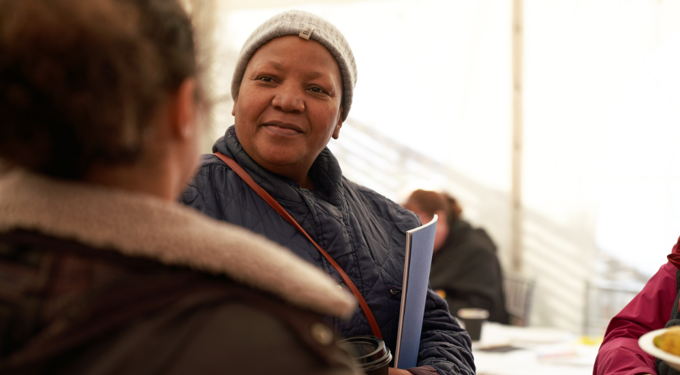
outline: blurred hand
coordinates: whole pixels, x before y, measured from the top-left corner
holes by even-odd
[[[388,375],[414,375],[408,371],[402,369],[392,368],[390,367],[388,370]]]

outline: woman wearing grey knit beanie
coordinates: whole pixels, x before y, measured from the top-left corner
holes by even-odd
[[[326,146],[332,136],[337,139],[351,107],[357,72],[354,56],[344,36],[332,25],[318,16],[303,11],[290,11],[276,15],[258,27],[246,41],[239,56],[231,86],[235,122],[213,146],[215,154],[205,158],[195,178],[182,197],[183,202],[214,218],[244,227],[277,242],[327,272],[343,288],[352,289],[362,305],[348,321],[331,320],[342,337],[372,335],[382,337],[393,354],[395,350],[405,249],[405,232],[421,224],[417,216],[379,194],[344,178],[337,160]],[[428,290],[417,366],[405,370],[390,368],[390,374],[475,374],[469,337],[449,313],[445,302],[435,293]]]

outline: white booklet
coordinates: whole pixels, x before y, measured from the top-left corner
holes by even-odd
[[[417,366],[419,347],[427,292],[438,216],[434,215],[433,219],[428,223],[408,231],[406,235],[406,244],[404,274],[402,286],[401,304],[394,367],[402,369],[412,368]]]

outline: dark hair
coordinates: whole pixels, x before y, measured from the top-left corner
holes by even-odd
[[[460,218],[462,213],[462,209],[454,197],[446,193],[442,193],[418,189],[411,193],[406,204],[404,204],[404,208],[420,211],[428,215],[433,215],[439,211],[443,211],[446,213],[448,220],[456,220]]]
[[[111,165],[134,162],[142,152],[143,138],[152,117],[168,95],[178,88],[183,80],[197,74],[193,32],[190,20],[176,0],[0,0],[0,157],[12,164],[60,178],[79,179],[96,163]]]

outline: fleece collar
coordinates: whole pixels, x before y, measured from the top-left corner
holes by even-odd
[[[14,170],[0,177],[0,232],[22,229],[36,231],[50,236],[75,240],[95,248],[114,249],[127,256],[151,258],[168,265],[184,266],[214,274],[222,274],[251,287],[272,293],[291,303],[327,315],[348,319],[354,310],[357,301],[350,294],[335,285],[333,281],[319,269],[303,261],[287,249],[244,229],[211,219],[189,208],[151,196],[103,187],[52,179],[20,170]]]

